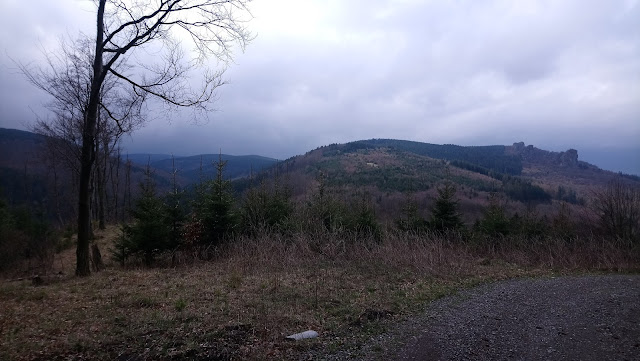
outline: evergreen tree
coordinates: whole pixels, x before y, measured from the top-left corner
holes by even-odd
[[[507,217],[504,209],[496,193],[491,193],[489,197],[489,207],[487,208],[481,221],[478,222],[477,226],[482,233],[494,236],[502,235],[503,236],[508,234],[510,229],[510,221]]]
[[[446,182],[444,187],[437,189],[438,193],[438,197],[432,210],[430,222],[430,227],[434,230],[454,230],[461,229],[463,226],[460,213],[458,211],[458,201],[456,198],[456,187],[450,182]]]
[[[236,229],[238,222],[237,215],[234,209],[234,200],[231,183],[229,180],[224,179],[224,172],[227,162],[222,160],[221,154],[218,162],[215,162],[216,171],[216,175],[215,179],[202,181],[196,191],[197,195],[194,205],[195,218],[202,226],[202,232],[199,242],[205,244],[215,244],[221,242],[224,237],[228,235]]]
[[[325,175],[321,172],[317,178],[318,184],[318,190],[313,194],[308,207],[313,219],[326,230],[330,232],[335,232],[343,228],[345,222],[346,212],[344,204],[335,199],[327,192]]]
[[[532,237],[539,237],[545,235],[548,231],[548,224],[536,212],[534,207],[531,203],[525,212],[522,216],[516,213],[509,219],[509,228],[511,232],[531,238]]]
[[[186,218],[186,213],[183,200],[184,200],[184,191],[179,188],[177,181],[177,173],[173,156],[172,157],[172,186],[171,190],[166,197],[166,204],[168,208],[168,212],[167,214],[170,227],[169,244],[171,248],[174,248],[181,244],[183,236],[183,229]]]
[[[288,224],[293,213],[294,206],[291,202],[291,192],[289,188],[280,185],[276,178],[272,187],[270,189],[263,181],[259,187],[249,189],[245,195],[242,205],[242,217],[243,227],[246,231],[255,233],[266,228],[277,231],[284,231],[288,228]]]
[[[124,238],[117,247],[124,247],[128,248],[130,254],[141,254],[146,264],[149,265],[153,264],[155,254],[168,249],[170,245],[171,226],[169,221],[169,210],[165,203],[157,195],[149,166],[146,170],[146,180],[140,184],[141,195],[139,199],[135,202],[135,206],[132,211],[133,224],[124,226]]]
[[[117,262],[124,267],[127,259],[132,254],[133,246],[130,241],[129,237],[127,235],[126,231],[127,225],[120,226],[120,234],[114,241],[113,246],[109,249],[112,259]]]
[[[367,193],[363,193],[352,205],[350,214],[349,212],[348,228],[360,236],[371,237],[375,238],[376,240],[380,240],[382,235],[378,221],[376,220],[374,208],[370,201]]]
[[[428,226],[428,222],[420,215],[418,203],[413,196],[407,195],[406,202],[402,210],[403,212],[403,217],[396,220],[396,224],[399,229],[406,232],[408,231],[419,232],[425,230]]]

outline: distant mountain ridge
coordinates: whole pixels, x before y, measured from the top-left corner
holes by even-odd
[[[247,177],[269,168],[279,161],[272,158],[256,155],[247,155],[239,156],[224,154],[204,154],[192,156],[175,156],[163,154],[131,154],[127,156],[131,161],[143,167],[149,164],[150,167],[170,173],[175,169],[178,175],[182,180],[183,185],[193,184],[199,181],[201,177],[210,178],[215,174],[215,169],[214,164],[221,160],[227,162],[225,168],[225,177],[232,180]]]
[[[404,161],[418,165],[438,160],[447,162],[449,166],[494,179],[502,177],[501,175],[525,177],[549,188],[564,184],[575,184],[583,188],[605,184],[615,173],[603,170],[592,164],[579,160],[577,150],[572,149],[562,152],[546,151],[520,141],[512,145],[464,146],[449,144],[440,145],[412,141],[388,139],[370,139],[341,144],[333,144],[321,147],[302,156],[297,156],[280,163],[292,170],[291,165],[297,162],[308,163],[308,155],[321,154],[320,165],[314,165],[305,171],[315,168],[321,169],[330,160],[335,165],[337,157],[346,154],[355,154],[371,151],[377,151],[387,157],[392,154],[396,157],[408,157]],[[123,159],[130,159],[140,170],[148,164],[158,171],[156,175],[161,179],[160,184],[168,184],[168,176],[175,168],[181,185],[185,186],[197,182],[203,177],[210,177],[214,175],[214,163],[219,160],[220,154],[206,154],[191,156],[173,156],[169,154],[138,154],[121,155]],[[25,166],[30,169],[41,167],[37,160],[37,148],[44,144],[46,138],[37,134],[21,130],[0,128],[0,167],[16,170],[5,174],[16,174],[17,169],[24,172]],[[227,162],[225,174],[226,178],[235,180],[257,174],[278,164],[278,160],[258,155],[237,156],[222,154],[222,159]],[[411,180],[408,174],[394,174],[386,176],[406,183],[406,187],[421,183],[416,180]],[[357,173],[355,177],[373,176],[370,169],[361,174]],[[343,174],[336,172],[336,178],[348,183]],[[632,180],[640,177],[625,175]],[[435,180],[434,175],[423,176]],[[7,188],[10,182],[3,182]]]
[[[14,129],[0,128],[0,195],[6,199],[12,204],[18,204],[43,201],[52,197],[46,190],[50,181],[46,178],[52,176],[50,167],[43,161],[42,157],[49,154],[45,147],[47,138],[42,135],[27,131]],[[132,175],[131,183],[135,192],[138,183],[144,179],[144,170],[148,163],[151,165],[154,179],[160,191],[167,188],[171,185],[171,175],[173,168],[170,154],[121,154],[121,167],[128,158],[133,164],[131,169]],[[214,169],[213,162],[219,159],[219,154],[206,154],[188,157],[178,156],[174,157],[178,183],[182,186],[188,186],[201,180],[200,167],[202,163],[203,177],[210,177],[214,175]],[[276,159],[254,155],[244,156],[236,156],[223,154],[221,158],[227,162],[225,173],[225,178],[234,179],[249,176],[253,173],[257,173],[277,163]],[[58,188],[58,193],[73,194],[69,187],[69,182]],[[60,180],[72,176],[66,173],[57,175]],[[125,170],[121,168],[120,175],[124,174]]]
[[[144,177],[144,169],[148,164],[152,169],[159,191],[163,192],[170,187],[173,170],[180,185],[186,187],[215,175],[215,164],[221,158],[226,161],[225,178],[234,180],[234,188],[240,192],[263,181],[273,180],[289,185],[294,198],[303,201],[312,195],[320,182],[324,182],[332,193],[346,198],[369,197],[375,199],[377,212],[390,218],[402,212],[402,205],[408,194],[413,194],[427,207],[437,194],[436,189],[446,182],[454,182],[458,188],[462,208],[469,223],[477,218],[484,208],[488,194],[495,192],[501,193],[515,211],[525,211],[531,203],[548,214],[556,201],[568,202],[580,208],[596,187],[600,187],[619,176],[632,184],[640,185],[640,177],[614,173],[580,160],[576,149],[559,152],[547,151],[519,142],[512,145],[462,146],[449,144],[441,145],[393,139],[370,139],[341,144],[331,144],[282,161],[257,155],[237,156],[222,154],[206,154],[191,156],[172,156],[168,154],[134,154],[122,155],[122,160],[129,159],[133,162],[131,182],[134,188]],[[17,204],[23,201],[41,201],[52,195],[47,190],[48,168],[39,160],[46,137],[25,131],[0,128],[0,185],[6,198]]]
[[[182,156],[177,155],[165,154],[136,153],[132,154],[121,154],[121,159],[124,161],[129,160],[136,164],[145,166],[149,163],[151,163],[175,157],[177,158]]]

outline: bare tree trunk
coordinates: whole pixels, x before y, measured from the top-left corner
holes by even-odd
[[[129,215],[132,209],[131,202],[131,176],[132,166],[131,161],[127,157],[126,167],[125,182],[125,186],[123,204],[124,209],[122,213],[123,213],[123,223],[126,222],[127,215]]]
[[[29,210],[31,210],[32,200],[31,191],[31,187],[29,186],[28,165],[27,161],[25,159],[24,164],[23,180],[24,190],[24,195],[28,205]]]
[[[102,230],[106,229],[105,218],[105,200],[106,167],[106,159],[102,158],[99,162],[96,168],[96,173],[97,201],[97,205],[98,227]],[[101,156],[104,157],[108,157],[107,151],[105,148]]]
[[[105,0],[101,0],[98,7],[97,18],[96,51],[95,49],[93,68],[94,75],[91,84],[91,93],[84,121],[81,156],[79,187],[78,226],[78,235],[76,255],[77,261],[76,276],[87,276],[91,274],[90,261],[89,243],[91,236],[90,188],[91,173],[95,156],[94,152],[95,144],[95,131],[97,120],[98,109],[100,98],[100,89],[104,75],[102,74],[103,36]]]
[[[89,248],[89,243],[91,231],[90,198],[90,187],[91,169],[93,161],[92,158],[92,152],[93,134],[88,123],[83,133],[83,141],[81,163],[81,170],[79,184],[78,222],[78,237],[76,255],[77,261],[76,276],[85,276],[90,275]]]
[[[55,210],[58,221],[60,226],[65,226],[63,219],[61,211],[61,207],[59,194],[60,191],[58,185],[58,174],[56,161],[52,160],[51,164],[51,168],[53,173],[54,203]]]
[[[96,148],[98,153],[96,163],[96,169],[97,211],[98,227],[102,230],[106,229],[106,216],[107,198],[106,194],[107,190],[107,167],[110,161],[111,149],[110,140],[112,137],[115,144],[120,135],[110,132],[106,123],[107,119],[98,119],[98,128],[100,136],[96,141],[98,145]],[[98,117],[100,118],[102,114],[98,113]]]
[[[91,221],[93,226],[97,220],[97,207],[95,206],[97,203],[97,194],[95,190],[96,188],[95,184],[96,182],[96,177],[95,160],[94,158],[94,162],[90,185],[90,199]],[[94,156],[95,154],[95,149],[94,151]]]
[[[112,187],[113,207],[113,220],[117,222],[118,218],[118,210],[119,202],[118,204],[120,178],[119,177],[119,170],[121,161],[120,157],[121,157],[120,147],[118,146],[116,154],[116,159],[111,163],[110,170],[110,175]],[[114,174],[114,165],[115,167],[115,177]]]

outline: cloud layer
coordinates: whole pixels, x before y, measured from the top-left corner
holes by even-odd
[[[480,144],[509,144],[519,140],[545,148],[561,150],[569,148],[639,148],[640,129],[640,6],[637,1],[566,0],[560,1],[481,1],[353,0],[272,0],[253,2],[251,28],[258,36],[243,53],[239,52],[226,74],[229,84],[221,88],[217,109],[206,125],[196,125],[184,120],[189,114],[172,114],[170,123],[163,119],[154,120],[125,143],[131,151],[168,152],[183,154],[222,152],[234,154],[256,153],[284,158],[330,143],[369,138],[400,138],[435,143]],[[7,0],[0,7],[0,42],[4,47],[0,67],[0,110],[7,125],[15,128],[17,120],[27,121],[43,97],[12,72],[8,57],[38,61],[37,38],[51,50],[52,34],[76,33],[79,29],[91,29],[91,4],[70,0],[22,2]]]

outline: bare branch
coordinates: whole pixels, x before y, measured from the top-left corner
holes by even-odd
[[[238,44],[243,49],[252,37],[238,13],[250,13],[247,7],[250,0],[95,0],[97,4],[95,37],[91,39],[85,37],[69,47],[64,46],[61,55],[45,54],[48,67],[32,69],[28,64],[19,67],[32,84],[51,95],[53,100],[47,105],[55,117],[51,127],[42,123],[42,130],[58,136],[73,148],[69,153],[78,156],[78,207],[77,276],[89,275],[88,248],[91,230],[90,215],[90,204],[92,177],[106,179],[104,170],[94,170],[96,163],[106,165],[111,141],[116,144],[121,135],[132,131],[144,123],[142,115],[143,105],[151,97],[173,106],[207,110],[207,105],[215,101],[216,89],[224,83],[222,76],[225,70],[211,71],[205,61],[210,57],[226,65],[231,61],[233,44]],[[195,75],[202,78],[200,86],[194,89],[189,79]],[[180,45],[189,43],[193,46],[188,57]],[[157,51],[163,56],[143,57],[145,51]]]

